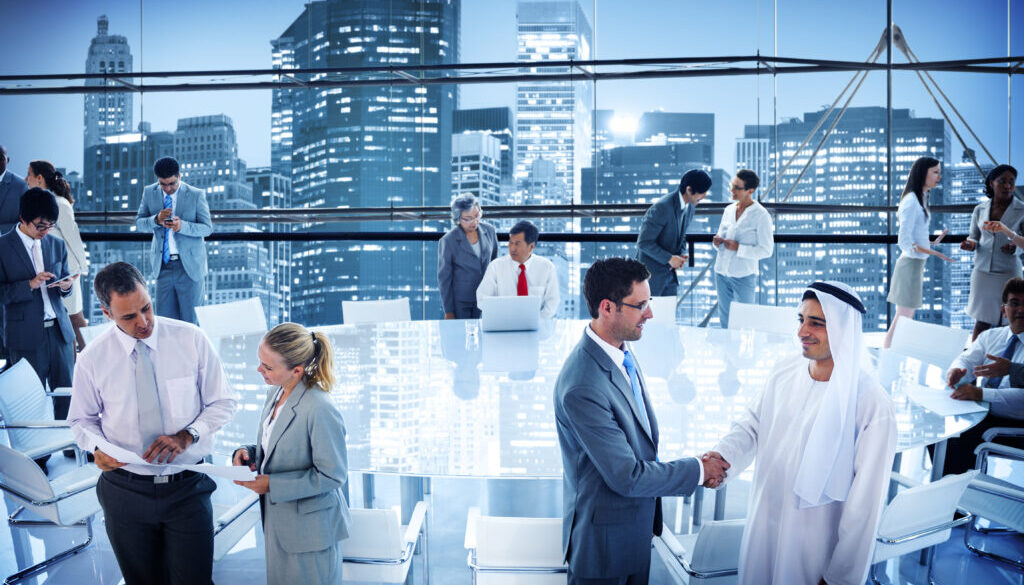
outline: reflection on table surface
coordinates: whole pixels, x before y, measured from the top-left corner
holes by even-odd
[[[331,394],[346,423],[350,470],[408,475],[494,477],[561,477],[561,464],[553,412],[553,388],[564,359],[580,340],[587,321],[545,321],[538,332],[482,332],[476,320],[396,322],[322,327],[334,346],[338,385]],[[660,427],[659,458],[664,461],[709,450],[765,383],[771,368],[780,359],[799,350],[795,338],[759,332],[687,327],[648,321],[641,340],[633,344]],[[215,340],[224,368],[240,399],[236,417],[218,433],[215,451],[221,459],[239,445],[254,442],[267,389],[256,369],[261,334]],[[974,426],[984,415],[940,417],[908,401],[902,391],[903,382],[924,377],[926,366],[908,358],[894,365],[893,389],[899,429],[899,451],[932,443]]]

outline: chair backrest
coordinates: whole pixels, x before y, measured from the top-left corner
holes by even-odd
[[[345,541],[344,550],[345,557],[364,559],[375,559],[386,560],[401,558],[405,546],[398,511],[394,509],[354,509],[350,509],[351,522],[349,526],[349,538]]]
[[[46,394],[44,388],[35,371],[27,360],[22,359],[8,369],[0,374],[0,418],[9,423],[20,421],[54,421],[51,399]],[[53,437],[51,429],[8,429],[8,436],[11,447],[18,451],[27,452],[42,443],[50,441]]]
[[[408,298],[403,297],[398,299],[359,301],[342,301],[343,322],[347,324],[387,322],[392,321],[411,321],[410,303]]]
[[[107,320],[103,322],[95,325],[83,327],[79,329],[87,345],[92,342],[107,330],[114,326],[112,321]]]
[[[909,535],[950,522],[953,518],[959,501],[971,480],[979,473],[975,469],[962,474],[948,475],[939,480],[907,489],[898,493],[883,511],[878,530],[878,537],[893,539]],[[948,540],[951,528],[929,535],[925,535],[915,541],[895,545],[882,543],[876,545],[874,563]]]
[[[240,335],[263,333],[267,331],[267,323],[261,300],[257,297],[252,297],[247,299],[220,304],[196,307],[196,314],[199,326],[207,335],[211,339],[215,339]]]
[[[751,329],[758,331],[791,335],[795,336],[797,328],[797,311],[795,307],[789,306],[782,306],[762,305],[734,302],[730,304],[728,329]]]
[[[0,445],[0,482],[6,487],[16,491],[30,499],[36,501],[49,499],[54,497],[54,493],[50,483],[45,473],[34,461],[24,454],[7,446]]]
[[[562,518],[537,518],[480,516],[477,523],[476,559],[479,566],[508,567],[556,568],[564,565],[562,546]]]
[[[691,568],[698,572],[707,572],[732,569],[738,567],[740,550],[745,521],[744,519],[716,521],[706,523],[702,526],[694,545],[691,561]],[[730,312],[730,322],[733,316]]]
[[[653,313],[653,317],[650,321],[654,322],[675,323],[676,319],[677,298],[674,296],[657,296],[651,298],[650,304]]]
[[[917,321],[908,318],[900,317],[897,321],[890,348],[898,352],[914,357],[946,369],[956,356],[964,350],[970,334],[968,330],[955,329],[939,325]]]

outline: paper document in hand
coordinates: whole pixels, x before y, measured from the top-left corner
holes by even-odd
[[[126,449],[113,444],[104,438],[87,431],[84,431],[89,437],[98,447],[100,451],[121,463],[130,464],[149,465],[142,457]]]
[[[204,463],[192,465],[182,465],[181,468],[206,474],[225,478],[230,480],[243,481],[250,481],[256,478],[256,473],[245,466],[223,466]]]
[[[907,384],[906,389],[907,396],[915,403],[941,416],[962,415],[977,412],[987,412],[989,408],[988,403],[982,403],[966,400],[958,400],[951,398],[952,390],[948,388],[932,388],[916,384]]]

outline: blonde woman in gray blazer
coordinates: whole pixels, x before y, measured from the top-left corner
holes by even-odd
[[[322,333],[312,333],[295,323],[282,323],[268,332],[258,348],[259,371],[271,388],[262,414],[257,443],[236,450],[232,459],[235,465],[248,465],[259,473],[253,481],[235,482],[259,494],[265,538],[267,585],[299,583],[310,584],[338,584],[342,578],[342,540],[347,539],[350,520],[348,506],[342,491],[347,481],[347,458],[344,421],[327,395],[334,383],[332,349],[328,338]]]
[[[991,327],[999,325],[1002,317],[1002,289],[1008,280],[1022,275],[1021,263],[1017,255],[1020,250],[1013,239],[1024,229],[1024,203],[1013,195],[1017,176],[1016,169],[1009,165],[999,165],[989,172],[985,181],[985,191],[988,199],[974,207],[969,230],[969,237],[960,244],[961,249],[975,252],[974,267],[971,277],[969,300],[966,311],[975,321],[972,339]]]

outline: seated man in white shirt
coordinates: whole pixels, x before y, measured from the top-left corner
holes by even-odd
[[[559,285],[554,264],[545,258],[532,254],[540,235],[538,228],[531,221],[523,220],[515,224],[509,232],[509,255],[498,258],[489,264],[477,290],[478,305],[483,298],[493,296],[542,296],[542,302],[540,312],[543,318],[552,318],[556,313],[560,303]]]
[[[944,470],[944,474],[959,473],[974,468],[976,459],[973,451],[982,441],[982,435],[987,429],[995,427],[1024,427],[1024,388],[1014,386],[1009,375],[992,375],[992,369],[984,367],[994,359],[1024,362],[1024,344],[1021,339],[1024,332],[1024,279],[1014,277],[1005,284],[1002,294],[1002,310],[1009,325],[990,329],[981,333],[964,353],[960,354],[952,363],[947,374],[947,383],[956,390],[951,394],[954,399],[987,401],[990,405],[989,414],[976,426],[966,431],[957,438],[948,440]],[[998,441],[1024,449],[1024,440],[1012,438]],[[990,375],[979,380],[978,375]]]

